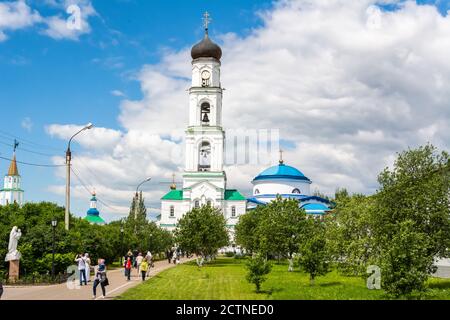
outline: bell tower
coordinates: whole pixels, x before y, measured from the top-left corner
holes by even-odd
[[[183,178],[183,189],[188,188],[202,181],[206,180],[221,190],[225,190],[226,184],[226,176],[223,170],[224,148],[225,133],[222,127],[222,89],[220,79],[220,72],[222,51],[220,47],[211,41],[208,34],[208,27],[210,20],[207,11],[204,15],[204,24],[205,32],[203,40],[191,49],[192,63],[192,82],[189,91],[189,121],[186,133],[186,160]]]
[[[21,188],[21,177],[18,170],[16,158],[16,150],[19,144],[15,139],[14,144],[13,160],[12,159],[7,173],[4,178],[4,187],[0,191],[0,205],[7,205],[16,203],[23,206],[24,198],[24,192]]]

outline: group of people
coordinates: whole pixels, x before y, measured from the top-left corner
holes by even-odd
[[[180,263],[180,259],[183,254],[181,250],[176,248],[171,248],[173,249],[168,249],[166,252],[166,257],[168,261],[169,265],[171,263],[178,264]]]
[[[125,254],[124,261],[124,272],[128,282],[131,278],[131,272],[132,268],[136,269],[138,276],[140,275],[142,277],[142,281],[145,281],[146,277],[149,275],[151,267],[154,267],[153,260],[153,256],[149,250],[145,256],[141,253],[136,251],[133,253],[130,249],[126,255]]]
[[[106,286],[110,284],[106,274],[106,265],[104,259],[98,259],[98,263],[96,267],[94,267],[93,297],[95,300],[96,296],[97,286],[100,285],[102,290],[102,298],[105,298],[106,294]],[[80,285],[81,287],[83,284],[88,285],[86,284],[92,280],[90,280],[91,266],[91,260],[88,253],[83,254],[78,254],[75,259],[78,265]]]

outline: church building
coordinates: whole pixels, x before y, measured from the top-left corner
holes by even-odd
[[[18,170],[16,159],[16,149],[19,143],[15,142],[14,147],[13,159],[11,161],[8,172],[4,178],[4,183],[3,187],[0,191],[0,205],[6,205],[16,203],[23,206],[24,200],[24,190],[21,189],[21,177]]]
[[[285,199],[289,198],[298,200],[299,207],[303,208],[307,215],[322,216],[330,211],[331,201],[318,196],[311,195],[310,186],[313,182],[299,170],[291,166],[285,164],[282,155],[282,151],[280,151],[280,157],[279,164],[266,169],[253,179],[253,195],[248,199],[247,209],[251,210],[260,205],[265,205],[274,200],[279,196]]]
[[[94,192],[90,201],[90,207],[85,218],[83,218],[92,224],[95,224],[102,225],[106,224],[104,220],[100,217],[100,213],[98,209],[97,208],[97,202],[96,193]]]
[[[161,206],[161,214],[158,222],[160,226],[168,230],[174,230],[178,221],[186,212],[203,205],[210,205],[218,208],[224,213],[231,236],[240,216],[246,212],[246,198],[237,190],[227,188],[227,178],[224,169],[224,147],[225,133],[222,122],[222,99],[223,91],[220,79],[220,72],[222,52],[221,48],[210,39],[208,33],[208,14],[205,12],[205,34],[203,40],[194,46],[191,51],[192,61],[192,84],[189,90],[189,121],[186,132],[186,149],[182,188],[178,189],[173,184],[169,193],[162,197]]]

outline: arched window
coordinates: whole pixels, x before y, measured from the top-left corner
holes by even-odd
[[[202,126],[203,125],[208,126],[210,122],[209,118],[210,116],[210,104],[206,102],[203,102],[201,106],[201,116],[200,121]]]
[[[203,141],[200,146],[199,153],[199,162],[198,171],[210,171],[211,165],[211,147],[209,142],[205,141]]]
[[[231,217],[236,217],[236,208],[237,207],[233,206],[231,208]]]
[[[211,200],[207,200],[206,204],[208,205],[206,206],[211,206],[212,204]]]
[[[199,200],[195,200],[194,205],[195,208],[199,208],[200,207],[200,203]]]
[[[297,188],[296,188],[291,192],[294,194],[301,194],[300,190]]]
[[[171,206],[170,207],[170,217],[174,217],[175,209],[173,205]]]
[[[259,194],[260,193],[259,189],[255,189],[254,194]]]

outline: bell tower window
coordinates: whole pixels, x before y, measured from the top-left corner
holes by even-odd
[[[199,160],[198,171],[210,171],[211,167],[211,146],[209,142],[205,141],[203,141],[200,146],[199,155]]]
[[[201,120],[201,125],[208,126],[210,123],[209,116],[210,118],[210,107],[209,103],[206,102],[201,105],[201,117],[200,122]]]

